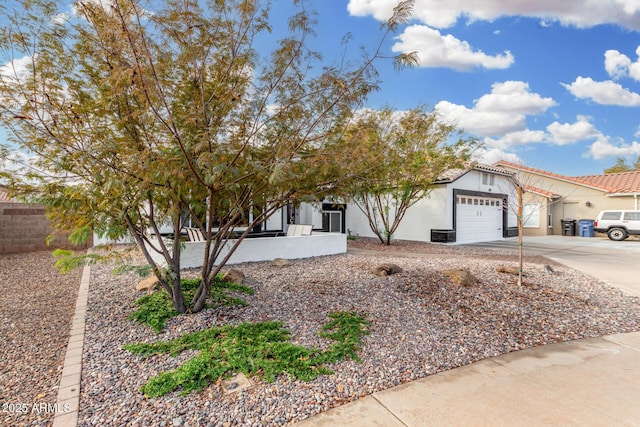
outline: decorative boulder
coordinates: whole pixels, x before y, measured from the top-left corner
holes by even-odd
[[[286,259],[282,258],[277,258],[273,260],[271,264],[276,267],[283,267],[288,266],[292,264],[292,262]]]
[[[441,271],[442,274],[450,278],[452,282],[465,287],[470,287],[476,285],[476,280],[474,276],[468,270],[464,269],[460,269],[458,270],[454,269],[452,270],[445,270]]]
[[[498,268],[498,272],[514,275],[519,275],[519,267],[511,266],[501,266]]]
[[[151,290],[155,288],[158,284],[158,280],[156,276],[152,275],[143,279],[136,284],[135,289],[138,291],[142,291]]]
[[[222,279],[222,280],[226,282],[231,283],[243,284],[245,279],[245,275],[240,271],[236,269],[232,268],[230,268],[223,274]]]
[[[397,265],[392,263],[386,263],[378,265],[374,268],[373,273],[377,276],[381,277],[385,277],[391,275],[404,271]]]

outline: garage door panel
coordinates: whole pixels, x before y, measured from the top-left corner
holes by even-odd
[[[496,240],[503,238],[503,215],[502,200],[497,198],[492,198],[477,196],[457,196],[456,201],[456,242],[461,243],[467,243]]]

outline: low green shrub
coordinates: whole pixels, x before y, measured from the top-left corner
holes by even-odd
[[[164,329],[167,320],[180,314],[175,310],[170,296],[164,289],[160,289],[137,300],[135,304],[138,308],[129,315],[128,319],[149,325],[156,333],[160,333]],[[209,299],[213,304],[209,306],[218,307],[224,305],[248,305],[245,301],[240,298],[229,295],[228,292],[232,291],[249,295],[253,294],[253,289],[241,284],[225,282],[219,275],[215,280],[210,293]],[[201,279],[186,279],[182,278],[181,285],[184,293],[185,301],[188,302],[193,298],[201,282]]]
[[[157,397],[179,389],[183,395],[199,390],[221,378],[229,378],[235,373],[241,372],[248,376],[257,376],[268,382],[274,381],[276,376],[287,372],[291,377],[306,381],[313,380],[319,376],[334,373],[325,365],[343,360],[349,357],[360,362],[356,352],[361,350],[361,336],[368,333],[365,327],[370,323],[356,313],[340,312],[329,314],[331,322],[324,326],[320,336],[336,341],[327,350],[323,350],[295,345],[289,342],[290,332],[283,328],[282,322],[243,323],[237,326],[227,325],[188,334],[173,340],[125,345],[124,349],[145,357],[161,354],[169,354],[174,357],[186,349],[199,350],[198,354],[184,363],[174,371],[164,372],[150,379],[140,390],[148,397]]]

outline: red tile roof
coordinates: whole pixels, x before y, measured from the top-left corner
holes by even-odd
[[[578,177],[574,177],[566,176],[509,162],[504,161],[500,161],[494,164],[496,166],[514,169],[573,183],[603,191],[607,193],[619,193],[626,192],[631,193],[636,192],[640,192],[640,185],[636,185],[635,189],[631,186],[627,186],[625,190],[618,186],[622,180],[616,181],[608,178],[607,175],[597,175]],[[640,172],[628,172],[633,174],[638,173],[637,183],[640,184],[640,176]],[[618,174],[610,174],[613,175],[620,175]]]
[[[561,196],[561,195],[542,189],[532,186],[527,185],[523,185],[523,187],[526,192],[530,192],[535,193],[541,195],[550,199],[554,199],[562,197]]]
[[[640,193],[640,171],[631,171],[626,172],[598,175],[594,175],[575,177],[586,182],[590,182],[594,185],[596,185],[615,189],[615,193]]]

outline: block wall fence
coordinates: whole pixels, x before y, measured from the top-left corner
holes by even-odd
[[[56,248],[73,249],[85,249],[93,245],[91,241],[81,246],[72,245],[64,236],[57,237],[50,245],[45,244],[47,236],[52,233],[51,222],[46,218],[44,206],[39,205],[22,203],[0,202],[0,254],[21,253],[45,250],[52,250]]]

